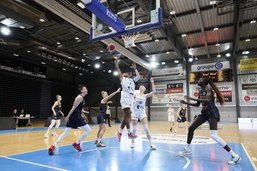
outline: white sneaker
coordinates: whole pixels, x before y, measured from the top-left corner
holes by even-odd
[[[231,160],[228,161],[228,164],[233,165],[238,164],[240,162],[241,158],[238,154],[237,156],[234,157],[232,156]]]
[[[150,146],[151,150],[156,150],[156,147],[152,145]]]
[[[134,148],[135,147],[135,143],[133,142],[131,142],[130,148]]]
[[[178,154],[182,156],[186,156],[191,155],[191,149],[189,148],[184,148],[183,150],[178,152]]]

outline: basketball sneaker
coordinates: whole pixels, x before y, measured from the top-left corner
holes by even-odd
[[[151,150],[156,150],[156,147],[152,145],[150,147]]]
[[[95,145],[98,147],[106,147],[106,145],[100,141],[101,142],[99,142]]]
[[[55,149],[56,147],[53,145],[52,144],[48,150],[48,154],[50,155],[54,155]]]
[[[129,139],[133,139],[137,138],[137,135],[131,134],[133,133],[128,133],[128,137]]]
[[[135,146],[135,142],[132,141],[130,147],[130,148],[134,148]]]
[[[116,132],[116,138],[119,143],[121,140],[121,138],[122,134],[120,132]]]
[[[75,143],[77,142],[73,143],[72,145],[77,151],[81,152],[82,150],[80,146],[80,143]]]
[[[183,150],[178,152],[179,155],[183,156],[187,156],[191,155],[191,149],[189,147],[185,147]]]
[[[47,134],[44,135],[45,138],[48,138],[49,136],[48,132]]]
[[[231,160],[228,161],[228,164],[233,165],[238,164],[240,162],[241,158],[239,155],[237,155],[234,157],[232,156]]]

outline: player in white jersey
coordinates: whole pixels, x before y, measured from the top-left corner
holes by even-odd
[[[150,93],[146,94],[144,94],[144,93],[146,89],[142,84],[139,88],[139,92],[135,93],[135,97],[133,109],[132,113],[133,129],[133,135],[137,134],[136,133],[136,130],[138,118],[140,120],[142,124],[150,144],[150,148],[153,150],[156,150],[156,148],[152,145],[150,132],[148,126],[148,122],[146,113],[145,109],[146,99],[152,96],[156,91],[153,78],[150,79],[152,87],[152,91]],[[132,139],[130,148],[134,148],[135,144],[135,143],[134,139]]]
[[[174,127],[174,131],[176,134],[176,124],[175,120],[176,112],[172,106],[170,105],[167,111],[168,115],[168,121],[170,124],[170,131],[171,133]]]
[[[119,61],[115,56],[115,66],[119,74],[120,79],[122,88],[120,101],[122,109],[124,112],[124,117],[120,127],[120,130],[116,133],[116,137],[119,142],[121,138],[122,132],[125,126],[127,127],[128,133],[128,137],[133,139],[134,138],[138,137],[137,136],[131,133],[130,129],[131,113],[132,107],[134,100],[135,82],[137,82],[140,78],[139,72],[137,71],[135,62],[132,66],[132,67],[135,71],[136,75],[136,77],[132,78],[132,74],[130,77],[129,74],[130,73],[122,73],[119,67]]]

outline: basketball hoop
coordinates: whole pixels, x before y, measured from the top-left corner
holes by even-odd
[[[138,33],[131,33],[133,34],[122,35],[122,38],[124,42],[125,48],[127,48],[136,47],[135,42],[135,41],[138,37],[140,34]]]

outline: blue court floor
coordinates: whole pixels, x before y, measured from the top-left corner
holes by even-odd
[[[245,150],[242,144],[236,143],[229,143],[229,146],[243,158],[238,165],[228,165],[227,162],[230,158],[230,155],[222,148],[207,137],[195,137],[192,146],[192,154],[190,157],[180,156],[176,153],[184,147],[185,135],[179,135],[173,136],[166,134],[158,134],[153,136],[153,143],[157,149],[156,151],[150,150],[147,139],[143,136],[136,139],[135,149],[130,149],[130,141],[126,136],[122,137],[121,143],[117,142],[115,137],[104,139],[104,143],[108,146],[104,148],[97,148],[93,141],[82,143],[83,151],[79,153],[75,151],[71,145],[63,146],[58,147],[56,155],[52,156],[48,155],[47,149],[9,156],[0,156],[0,161],[1,171],[14,171],[18,170],[31,171],[44,171],[57,170],[66,171],[66,170],[81,171],[139,171],[143,170],[148,171],[178,171],[182,170],[189,171],[252,171],[256,170]]]

